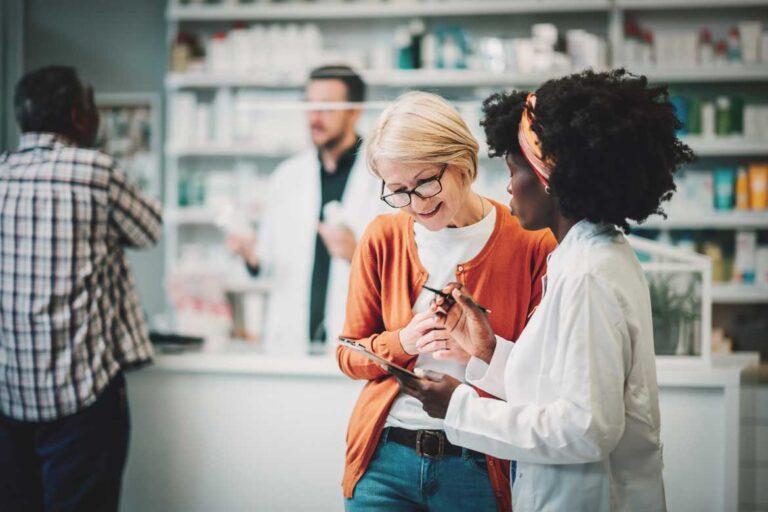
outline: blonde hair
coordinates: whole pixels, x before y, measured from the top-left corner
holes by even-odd
[[[377,162],[383,159],[415,164],[449,164],[458,167],[471,184],[477,177],[479,144],[455,108],[439,95],[423,92],[410,92],[401,96],[391,105],[383,111],[372,134],[368,139],[366,145],[366,159],[369,169],[378,176]]]

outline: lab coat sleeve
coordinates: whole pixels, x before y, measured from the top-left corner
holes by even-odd
[[[587,275],[572,279],[574,283],[564,284],[560,312],[553,320],[559,322],[559,336],[552,358],[562,358],[562,364],[554,365],[564,371],[553,400],[547,403],[528,403],[514,400],[514,389],[507,388],[507,401],[484,399],[465,386],[460,386],[452,396],[445,421],[445,430],[451,442],[500,458],[540,464],[562,464],[595,462],[604,459],[615,448],[624,432],[625,414],[623,397],[625,377],[630,358],[628,334],[622,323],[623,314],[615,297],[605,283],[601,283],[594,277]],[[511,358],[521,353],[519,345]],[[524,342],[538,343],[543,341],[528,339]],[[538,382],[531,382],[530,386],[538,386]]]
[[[392,331],[385,330],[382,314],[378,255],[369,229],[362,238],[354,254],[351,267],[345,324],[342,337],[356,340],[372,352],[400,366],[414,365],[416,357],[405,352],[399,340],[399,329]],[[337,361],[342,372],[354,379],[365,379],[370,380],[390,376],[375,363],[363,356],[349,349],[339,345],[336,350]]]
[[[109,200],[109,228],[121,245],[136,248],[150,248],[158,241],[161,234],[162,222],[161,206],[157,200],[149,196],[128,180],[122,170],[115,163],[111,170],[108,188]]]
[[[472,357],[469,362],[466,369],[466,381],[471,384],[502,400],[506,400],[506,392],[504,382],[504,369],[508,358],[515,344],[496,335],[496,347],[489,364],[478,358]]]

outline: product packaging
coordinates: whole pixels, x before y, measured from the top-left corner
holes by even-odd
[[[735,169],[731,167],[720,167],[715,169],[714,176],[714,201],[715,209],[720,210],[729,210],[733,208],[734,201]]]
[[[715,131],[718,136],[722,136],[729,135],[732,130],[732,121],[731,98],[724,96],[719,96],[716,100],[716,126]]]
[[[764,286],[768,285],[768,246],[762,245],[764,246],[758,246],[756,253],[756,268],[755,283]]]
[[[701,133],[703,137],[711,138],[715,136],[716,128],[716,109],[714,103],[710,102],[704,102],[701,107]]]
[[[747,169],[744,167],[739,167],[737,171],[735,190],[735,208],[738,210],[747,210],[750,208],[749,191],[749,182]]]
[[[749,185],[750,205],[753,210],[763,210],[768,208],[768,163],[754,163],[749,166]]]
[[[741,49],[742,59],[744,63],[752,64],[758,62],[760,58],[762,27],[761,21],[743,21],[738,24],[738,28],[741,38]]]
[[[735,254],[733,274],[732,280],[739,283],[752,284],[755,282],[756,270],[757,233],[753,231],[739,231],[736,233]]]

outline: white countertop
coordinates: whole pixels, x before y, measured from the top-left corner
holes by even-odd
[[[221,345],[215,350],[210,350],[176,353],[156,353],[154,364],[149,367],[149,371],[221,374],[243,374],[319,378],[347,378],[339,369],[334,356],[335,345],[327,347],[328,352],[322,355],[308,356],[269,355],[260,352],[257,346],[242,342],[232,342]],[[759,356],[755,353],[739,353],[735,354],[713,354],[711,364],[686,358],[664,357],[657,358],[657,374],[659,387],[721,387],[740,383],[742,369],[759,364]]]

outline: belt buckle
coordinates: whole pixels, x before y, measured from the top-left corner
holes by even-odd
[[[432,459],[439,459],[444,455],[445,445],[445,437],[442,431],[418,430],[416,438],[416,451],[419,456],[421,456]],[[437,454],[424,451],[423,442],[425,438],[427,439],[431,437],[437,438],[438,444],[438,449]]]

